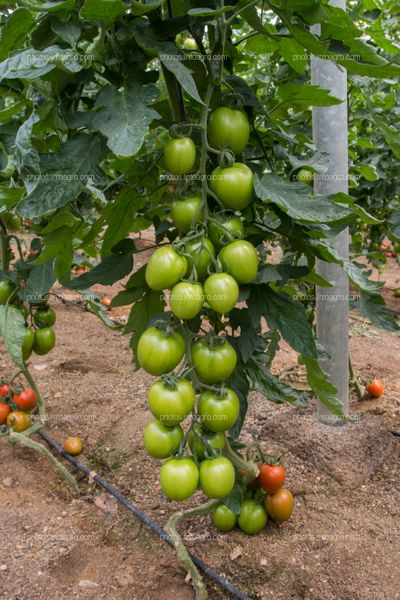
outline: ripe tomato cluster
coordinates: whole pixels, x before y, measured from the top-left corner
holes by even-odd
[[[56,344],[56,336],[53,327],[56,321],[56,311],[44,302],[36,303],[27,303],[17,300],[13,301],[13,296],[16,289],[14,284],[8,280],[2,280],[0,283],[0,304],[5,304],[7,303],[20,311],[25,321],[25,334],[22,345],[22,353],[24,361],[28,360],[33,352],[39,355],[44,355],[50,352]]]
[[[29,428],[31,424],[31,414],[37,406],[37,396],[35,391],[31,387],[26,387],[22,389],[15,387],[12,383],[2,382],[0,386],[0,429],[11,429],[19,433]]]

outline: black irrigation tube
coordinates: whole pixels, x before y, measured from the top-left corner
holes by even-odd
[[[116,489],[104,479],[98,475],[94,475],[93,480],[100,486],[113,496],[142,522],[148,527],[169,545],[173,547],[172,541],[164,530],[147,516],[138,508],[136,507]],[[189,553],[191,559],[198,569],[216,582],[222,588],[228,592],[234,597],[240,600],[249,600],[251,599],[221,577],[218,573],[208,566],[200,559],[193,554]],[[81,463],[75,458],[66,453],[60,445],[42,431],[36,433],[51,447],[57,451],[60,455],[71,463],[79,470],[88,476],[92,473],[91,469]]]

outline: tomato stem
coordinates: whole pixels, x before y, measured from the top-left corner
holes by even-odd
[[[258,465],[252,461],[247,462],[233,450],[229,443],[228,439],[226,439],[225,446],[222,452],[232,463],[240,472],[244,476],[249,476],[249,479],[257,478],[259,471]]]

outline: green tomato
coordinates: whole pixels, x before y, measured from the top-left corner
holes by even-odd
[[[218,149],[226,148],[237,154],[243,151],[249,140],[250,132],[249,122],[246,113],[238,109],[233,109],[226,107],[219,107],[211,113],[208,124],[208,138],[211,146]]]
[[[152,375],[158,376],[171,371],[177,366],[182,359],[185,351],[185,342],[183,337],[178,331],[171,334],[167,334],[152,326],[144,332],[140,337],[137,349],[137,359],[140,366],[146,371]]]
[[[264,506],[251,499],[247,499],[242,503],[240,515],[238,519],[238,524],[241,530],[250,535],[258,534],[263,530],[267,523],[268,519]]]
[[[230,275],[226,273],[215,273],[207,278],[204,284],[204,297],[210,307],[218,313],[225,314],[230,312],[237,303],[239,295],[239,288],[235,279]]]
[[[11,295],[14,289],[12,284],[7,280],[4,280],[0,282],[0,304],[6,304],[6,303],[8,299]]]
[[[170,304],[172,312],[180,319],[191,319],[198,315],[203,305],[204,299],[203,287],[199,283],[180,282],[173,287],[170,297]]]
[[[195,454],[199,460],[203,460],[206,456],[206,442],[212,449],[221,450],[225,447],[225,436],[223,432],[219,432],[217,433],[209,431],[203,429],[199,423],[195,423],[193,430],[189,432],[188,440],[189,446],[193,454]]]
[[[301,182],[305,184],[312,184],[313,180],[313,173],[310,169],[303,168],[298,171],[296,175],[296,179]]]
[[[2,215],[6,226],[9,231],[12,232],[17,232],[20,228],[21,224],[21,220],[19,216],[11,213],[7,212]]]
[[[203,491],[209,498],[224,498],[232,491],[235,481],[235,470],[230,460],[222,455],[216,458],[206,459],[201,462],[199,471],[200,477],[200,484]]]
[[[215,221],[210,221],[208,227],[208,235],[215,248],[219,249],[230,241],[229,235],[234,238],[243,239],[245,236],[244,226],[240,218],[236,215],[225,216],[215,215]]]
[[[152,413],[160,422],[167,426],[173,426],[183,421],[192,410],[194,406],[195,398],[195,392],[190,382],[184,378],[174,383],[170,384],[162,380],[155,382],[150,389],[148,396],[149,406]]]
[[[235,514],[226,506],[223,504],[219,504],[211,513],[211,519],[213,523],[218,530],[222,532],[228,532],[232,530],[235,526],[237,522],[237,518]]]
[[[172,203],[171,215],[174,223],[178,230],[183,233],[187,233],[194,225],[203,219],[204,215],[204,209],[202,206],[203,202],[200,194],[192,197],[181,200],[174,200]]]
[[[164,160],[167,170],[176,175],[182,175],[192,171],[196,157],[196,148],[194,143],[189,137],[180,137],[182,138],[173,139],[168,142],[164,149]]]
[[[372,135],[374,131],[372,126],[371,125],[367,125],[367,128],[366,126],[365,132],[367,136],[371,136]]]
[[[164,463],[160,470],[160,480],[162,489],[165,495],[171,500],[182,501],[187,499],[194,494],[197,488],[199,480],[199,471],[194,461],[189,458],[173,458]]]
[[[196,374],[202,382],[209,384],[223,383],[233,372],[236,366],[237,358],[236,352],[229,342],[223,338],[219,338],[210,345],[206,340],[200,340],[194,343],[192,347],[191,354]]]
[[[185,257],[179,255],[171,246],[165,246],[155,250],[146,266],[145,277],[147,284],[152,290],[160,291],[173,286],[182,278],[187,270],[187,261]]]
[[[216,194],[220,201],[225,207],[235,211],[244,209],[252,200],[254,191],[253,186],[253,174],[250,168],[246,165],[242,163],[235,163],[231,166],[227,167],[218,167],[212,172],[210,184],[211,190]]]
[[[255,279],[258,269],[258,258],[256,250],[250,242],[243,240],[236,240],[223,247],[220,253],[219,257],[224,270],[228,272],[239,284],[249,284]]]
[[[50,306],[45,309],[41,309],[36,311],[34,315],[34,320],[35,324],[39,327],[51,327],[55,324],[56,320],[56,312]]]
[[[173,427],[168,427],[159,422],[157,419],[155,419],[149,423],[144,430],[144,443],[146,451],[151,457],[161,459],[171,456],[179,447],[184,437],[184,433],[182,428],[179,424]]]
[[[208,268],[212,261],[212,257],[215,257],[216,252],[214,246],[208,238],[204,238],[201,240],[196,240],[185,245],[185,252],[191,256],[191,259],[188,259],[188,267],[186,273],[187,276],[191,274],[194,265],[195,267],[197,276],[200,281],[204,280],[208,275]]]
[[[234,426],[238,418],[240,410],[240,403],[237,394],[229,388],[223,388],[222,396],[210,390],[204,391],[201,395],[198,404],[198,413],[201,419],[202,425],[209,430],[215,432],[223,432],[228,430]]]
[[[23,360],[25,361],[31,356],[35,339],[35,333],[32,329],[28,328],[26,328],[24,337],[22,345],[22,352]]]
[[[56,336],[54,330],[49,327],[45,327],[35,331],[35,337],[33,345],[33,350],[36,354],[40,355],[44,355],[49,353],[54,347],[56,342]]]

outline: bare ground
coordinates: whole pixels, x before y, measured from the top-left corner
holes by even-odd
[[[242,439],[259,438],[266,451],[283,455],[287,470],[287,482],[295,497],[295,510],[291,521],[279,527],[270,523],[265,531],[253,539],[236,530],[228,535],[217,534],[207,517],[188,522],[180,529],[189,548],[253,599],[292,600],[393,600],[400,598],[399,537],[400,440],[389,432],[400,427],[400,336],[379,331],[360,319],[352,319],[351,349],[354,365],[362,383],[376,376],[384,380],[387,389],[379,400],[352,398],[352,413],[362,415],[362,420],[338,429],[317,423],[313,406],[301,409],[274,405],[253,393]],[[49,464],[30,450],[9,446],[4,438],[0,439],[1,472],[0,477],[0,598],[16,600],[102,600],[187,600],[195,598],[172,549],[99,489],[81,478],[82,496],[73,498],[62,480],[54,474]],[[150,418],[145,396],[152,378],[141,372],[133,373],[128,338],[104,328],[94,315],[56,302],[58,345],[50,355],[32,359],[32,370],[46,398],[49,412],[48,433],[61,444],[67,435],[80,435],[86,444],[81,460],[108,480],[161,526],[178,506],[163,499],[158,480],[158,462],[147,457],[142,446],[142,430]],[[274,364],[276,372],[299,387],[305,386],[304,373],[291,349],[283,348]],[[393,262],[384,275],[388,288],[400,287],[399,271]],[[207,579],[210,599],[216,600],[229,597]],[[1,346],[0,371],[4,375],[12,370]],[[390,307],[400,311],[400,301],[387,291]],[[112,311],[113,316],[121,316],[123,309]],[[192,504],[203,501],[199,492]]]

